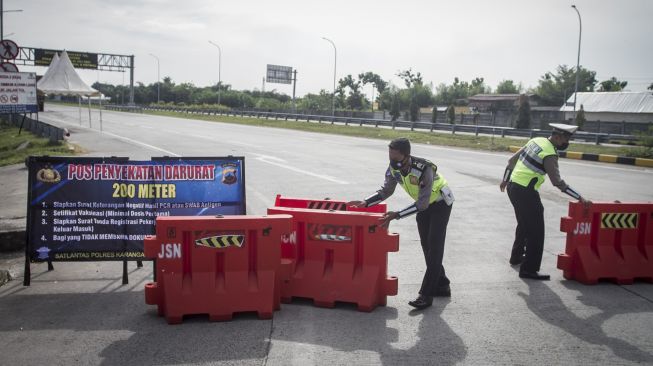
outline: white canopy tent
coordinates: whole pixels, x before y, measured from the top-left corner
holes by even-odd
[[[79,77],[72,64],[66,51],[64,50],[61,55],[55,54],[51,63],[48,69],[37,85],[37,89],[46,94],[55,95],[77,96],[80,106],[80,126],[81,124],[81,97],[86,97],[101,96],[102,94],[89,86]],[[89,98],[89,125],[91,125],[91,107]],[[102,123],[102,109],[100,105],[100,123]],[[99,126],[102,130],[102,124]]]
[[[39,82],[44,79],[50,79],[53,72],[60,60],[58,53],[55,53],[50,65],[45,73]]]

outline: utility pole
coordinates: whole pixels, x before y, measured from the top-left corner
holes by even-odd
[[[574,105],[574,112],[576,112],[576,104],[578,89],[579,79],[579,75],[580,71],[579,67],[580,51],[581,47],[582,25],[581,17],[579,12],[575,5],[570,6],[577,12],[579,21],[579,30],[578,51],[577,60],[576,77],[575,84]]]
[[[297,69],[293,70],[293,97],[292,95],[293,101],[293,113],[297,113],[295,98],[295,94],[297,78]]]
[[[335,116],[335,102],[336,82],[336,73],[337,67],[336,69],[337,61],[337,51],[335,43],[331,40],[325,37],[321,38],[329,42],[333,46],[334,50],[334,64],[333,85],[332,106],[332,116]]]
[[[4,0],[0,0],[0,40],[4,40],[4,12],[20,12],[24,11],[22,9],[12,10],[4,10],[3,1]]]
[[[218,73],[218,105],[220,105],[221,89],[221,47],[216,43],[209,40],[209,43],[217,48],[219,52]]]
[[[133,54],[130,57],[131,64],[130,71],[130,88],[129,105],[134,105],[134,62],[135,58]]]
[[[157,105],[160,101],[160,62],[159,57],[151,53],[149,54],[156,59],[157,63]]]

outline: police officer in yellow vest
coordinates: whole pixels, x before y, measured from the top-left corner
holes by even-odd
[[[553,185],[557,187],[563,192],[587,205],[591,204],[561,179],[558,166],[557,150],[564,150],[568,147],[570,138],[578,127],[573,125],[553,123],[549,125],[553,128],[551,136],[547,138],[543,137],[533,138],[510,158],[500,185],[502,193],[508,187],[508,195],[513,206],[517,221],[515,237],[509,262],[513,266],[521,263],[519,277],[540,280],[548,280],[551,276],[539,273],[543,251],[545,230],[543,214],[544,210],[538,191],[548,174]]]
[[[430,161],[410,155],[411,150],[410,141],[405,138],[398,138],[391,141],[389,145],[389,152],[390,164],[386,171],[384,184],[381,189],[363,201],[354,201],[347,203],[357,207],[368,207],[379,203],[391,196],[398,183],[416,202],[398,212],[391,211],[386,213],[381,220],[381,227],[388,227],[391,220],[404,218],[415,213],[421,243],[427,267],[418,296],[415,300],[408,303],[418,309],[423,309],[432,305],[433,297],[438,296],[447,297],[451,296],[450,287],[450,282],[446,275],[442,264],[446,232],[454,198],[445,178],[437,171],[437,166]]]

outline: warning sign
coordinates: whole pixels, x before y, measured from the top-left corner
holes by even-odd
[[[38,112],[36,86],[36,73],[4,72],[0,72],[0,114],[19,113],[33,113]]]
[[[18,72],[18,69],[16,65],[12,63],[8,62],[4,62],[0,63],[0,72]]]
[[[4,40],[0,41],[0,57],[3,59],[14,59],[18,56],[19,50],[19,49],[16,43],[10,40]]]

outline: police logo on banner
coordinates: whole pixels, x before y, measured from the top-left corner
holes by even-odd
[[[61,177],[60,173],[56,170],[51,168],[49,165],[44,168],[39,170],[36,175],[37,180],[41,182],[48,183],[57,183],[61,181]]]
[[[237,165],[232,163],[222,164],[222,173],[223,171],[222,183],[229,185],[236,183],[238,181],[237,174]]]

